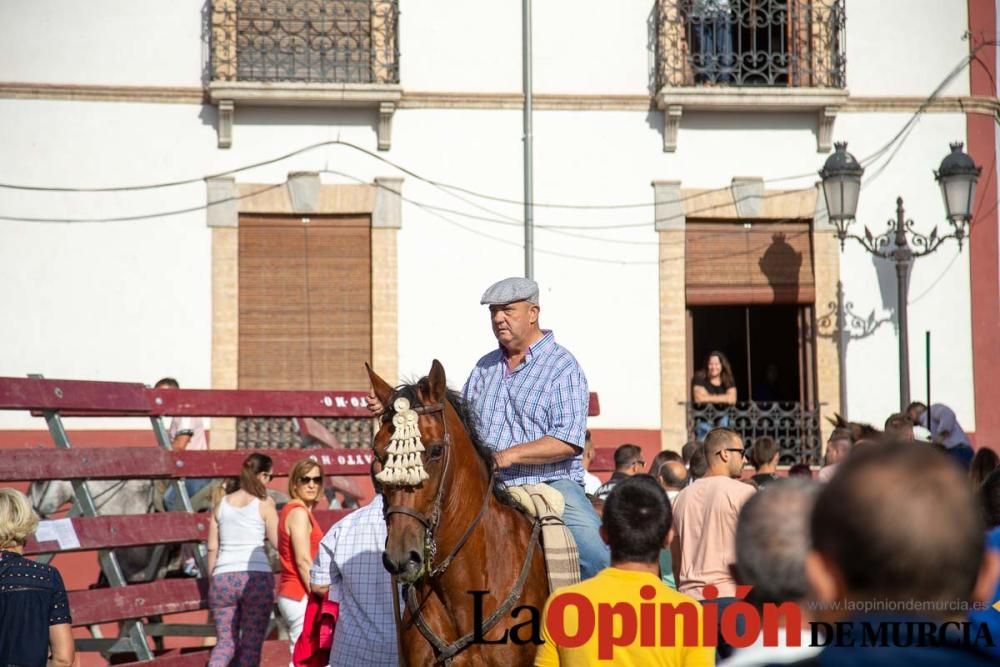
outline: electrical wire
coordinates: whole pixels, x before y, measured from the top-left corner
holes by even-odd
[[[55,223],[72,224],[95,223],[130,222],[178,215],[206,210],[212,207],[257,196],[281,187],[285,187],[286,183],[272,184],[248,193],[218,200],[202,205],[149,214],[109,217],[87,218],[52,218],[17,216],[0,215],[0,220],[5,221],[40,223]]]
[[[125,186],[89,187],[35,186],[0,182],[0,188],[19,190],[45,192],[100,193],[139,191],[175,187],[203,182],[208,179],[230,176],[245,171],[273,164],[323,147],[343,146],[362,153],[392,167],[409,176],[432,185],[492,201],[520,206],[525,205],[522,200],[500,197],[426,177],[370,150],[347,141],[335,139],[311,144],[279,156],[202,176],[157,183]],[[997,45],[996,41],[982,42],[958,63],[923,102],[899,131],[884,145],[874,153],[860,160],[863,165],[871,164],[892,147],[902,137],[907,134],[918,119],[951,81],[975,59],[978,51],[986,46]],[[581,210],[604,210],[653,207],[656,202],[647,202],[616,204],[580,204],[533,202],[535,208],[559,208]],[[765,179],[765,184],[807,177],[813,175],[812,171],[805,173]],[[724,191],[731,186],[722,186],[710,191]],[[703,192],[688,196],[702,196]],[[678,201],[686,201],[686,196]]]

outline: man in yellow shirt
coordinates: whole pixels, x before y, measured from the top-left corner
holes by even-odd
[[[649,475],[636,475],[618,483],[606,500],[600,533],[611,551],[611,565],[589,580],[557,590],[548,599],[542,617],[542,644],[536,654],[535,665],[539,667],[558,666],[587,667],[596,665],[682,667],[714,667],[716,650],[702,645],[702,608],[699,602],[666,586],[660,579],[659,552],[672,538],[672,515],[668,498],[657,482]]]

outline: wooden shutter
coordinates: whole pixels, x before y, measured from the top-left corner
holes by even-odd
[[[815,299],[810,224],[806,221],[791,223],[727,223],[691,222],[686,225],[685,247],[686,300],[688,305],[759,304],[800,304],[813,303]]]
[[[371,263],[370,220],[366,217],[310,216],[307,224],[299,216],[241,216],[239,232],[239,387],[247,389],[327,389],[360,390],[369,386],[363,364],[371,357]]]

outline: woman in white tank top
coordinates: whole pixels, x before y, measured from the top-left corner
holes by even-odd
[[[208,537],[208,568],[211,573],[209,605],[213,612],[217,633],[217,642],[211,653],[209,667],[226,667],[231,664],[257,667],[260,663],[261,651],[274,601],[275,579],[264,548],[264,537],[276,548],[278,518],[274,502],[267,494],[267,483],[271,480],[272,460],[265,455],[254,453],[245,459],[239,479],[226,482],[226,494],[214,505]]]

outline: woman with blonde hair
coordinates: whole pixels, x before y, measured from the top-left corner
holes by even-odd
[[[239,478],[227,482],[224,495],[214,506],[209,528],[207,565],[211,575],[209,602],[215,620],[217,640],[210,657],[209,667],[227,667],[236,656],[236,665],[255,667],[260,664],[262,647],[274,602],[274,577],[263,544],[265,537],[273,545],[277,545],[277,513],[274,502],[267,494],[267,485],[272,477],[272,460],[263,454],[253,453],[244,461]]]
[[[0,665],[17,665],[23,667],[67,667],[74,662],[75,650],[71,627],[71,618],[66,590],[58,570],[49,565],[28,560],[22,554],[27,538],[37,529],[38,519],[25,495],[13,488],[0,488]]]
[[[318,551],[323,532],[312,512],[323,494],[323,470],[316,461],[308,458],[296,463],[288,478],[288,491],[292,500],[284,506],[279,516],[278,527],[278,549],[281,565],[278,592],[278,606],[289,627],[290,650],[294,652],[294,647],[302,631],[310,586],[310,569]]]

